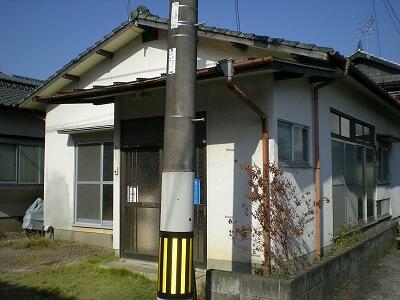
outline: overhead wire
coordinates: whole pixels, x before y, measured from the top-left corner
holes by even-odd
[[[239,0],[234,0],[235,8],[235,13],[236,23],[236,27],[237,31],[238,31],[242,30],[239,28],[241,27],[240,20],[239,4]]]
[[[376,32],[377,36],[378,46],[379,55],[380,57],[382,56],[381,53],[381,46],[379,33],[378,22],[376,11],[375,0],[372,0],[373,4],[374,15],[375,21]]]
[[[393,7],[390,1],[391,0],[387,0],[388,3],[390,7],[396,18],[400,25],[400,19]]]
[[[400,32],[399,28],[396,23],[391,13],[387,3],[385,3],[389,1],[387,0],[382,0],[388,13],[393,24],[398,33],[400,34]]]

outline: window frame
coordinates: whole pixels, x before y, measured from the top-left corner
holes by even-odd
[[[103,220],[103,185],[114,185],[114,178],[110,181],[103,181],[104,153],[104,144],[110,143],[110,144],[114,145],[114,140],[99,140],[101,141],[76,142],[74,146],[75,150],[74,177],[74,211],[73,226],[90,228],[109,229],[113,229],[113,220]],[[89,220],[84,220],[78,221],[77,207],[78,199],[78,184],[93,184],[99,186],[100,191],[99,195],[100,207],[100,223],[94,223]],[[100,152],[100,177],[98,181],[78,181],[78,167],[79,153],[78,148],[83,145],[101,145]],[[114,173],[114,169],[112,172]]]
[[[44,167],[45,160],[44,155],[42,160],[42,153],[45,154],[45,148],[44,143],[15,142],[6,140],[8,141],[0,141],[0,145],[10,145],[15,146],[15,152],[16,150],[15,157],[15,177],[13,181],[0,181],[0,185],[44,185],[44,176],[42,176],[41,168]],[[20,181],[20,147],[35,147],[38,155],[38,167],[36,171],[37,173],[37,181],[31,181],[33,182],[25,181]]]
[[[304,125],[293,122],[287,121],[282,119],[278,119],[277,122],[277,133],[278,155],[278,162],[284,166],[293,167],[309,167],[311,166],[310,161],[310,131],[309,126]],[[289,126],[290,126],[291,136],[291,160],[284,160],[279,158],[279,125],[281,124]],[[301,130],[305,130],[307,134],[306,139],[306,160],[304,161],[296,161],[295,158],[295,144],[294,133],[295,127],[300,129]]]
[[[330,129],[331,135],[332,137],[352,142],[359,144],[368,146],[372,146],[376,144],[375,130],[374,126],[358,119],[341,112],[333,108],[330,108],[330,122],[332,117],[331,115],[333,114],[339,117],[339,134],[333,133],[332,130],[332,123]],[[370,139],[366,140],[358,139],[356,135],[356,124],[362,125],[364,133],[364,127],[369,128],[370,134]],[[350,120],[350,137],[348,137],[341,135],[341,123],[342,125],[341,119],[344,118]]]

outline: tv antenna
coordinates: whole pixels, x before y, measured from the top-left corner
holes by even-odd
[[[127,0],[127,15],[128,21],[132,21],[132,16],[134,9],[135,11],[134,4],[134,0]]]
[[[362,27],[357,30],[361,33],[361,38],[366,41],[366,46],[365,48],[368,53],[369,49],[369,37],[373,34],[374,34],[375,29],[374,22],[375,24],[375,20],[373,16],[369,16],[366,20],[359,22],[359,23]]]

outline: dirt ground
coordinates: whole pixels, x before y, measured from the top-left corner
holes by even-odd
[[[21,232],[15,232],[11,233],[0,233],[0,271],[41,271],[53,267],[80,261],[88,257],[88,255],[107,255],[110,251],[102,248],[84,245],[76,243],[56,240],[50,240],[37,236],[31,236],[29,239],[26,234]]]

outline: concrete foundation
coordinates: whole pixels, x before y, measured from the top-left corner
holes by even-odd
[[[54,238],[63,240],[79,242],[85,244],[103,247],[112,249],[113,245],[112,240],[112,230],[108,230],[108,232],[97,232],[81,231],[83,230],[77,231],[71,230],[55,229],[54,234]]]

